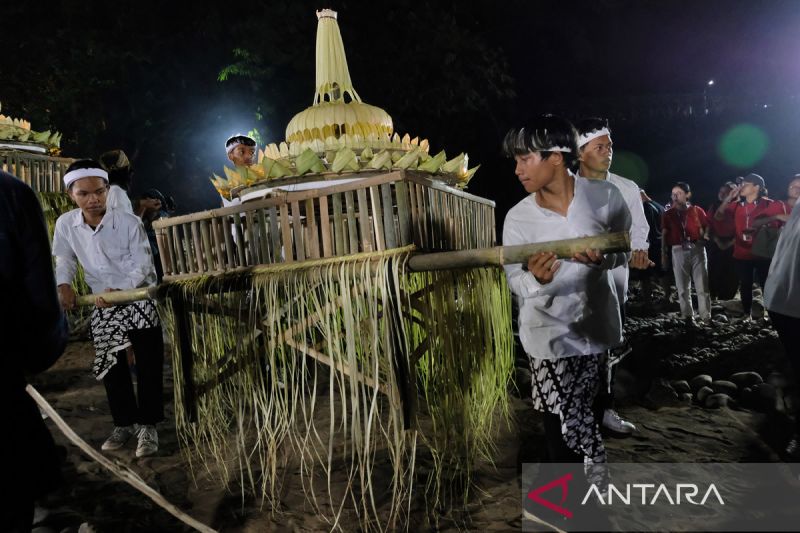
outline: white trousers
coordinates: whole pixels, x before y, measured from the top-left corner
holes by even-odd
[[[691,243],[689,249],[684,249],[682,245],[672,245],[672,259],[675,282],[679,299],[682,318],[693,318],[693,312],[690,287],[690,280],[694,285],[697,295],[700,320],[708,320],[711,316],[711,308],[708,277],[706,247]]]

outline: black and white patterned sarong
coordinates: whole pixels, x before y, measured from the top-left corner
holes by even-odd
[[[127,331],[136,330],[160,326],[156,305],[151,300],[144,300],[129,304],[103,308],[94,307],[91,318],[91,334],[96,353],[92,370],[97,380],[101,380],[117,362],[117,352],[126,349],[131,344]]]
[[[593,355],[568,357],[552,360],[529,357],[532,379],[532,393],[533,405],[536,410],[560,416],[562,436],[567,447],[578,455],[583,456],[585,465],[602,464],[608,462],[599,427],[592,408],[594,400],[601,383],[601,361],[599,354]]]

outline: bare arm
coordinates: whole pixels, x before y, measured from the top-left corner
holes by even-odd
[[[780,221],[785,223],[789,219],[790,215],[786,214],[778,214],[773,216],[765,217],[761,217],[754,220],[751,227],[754,228],[758,228],[764,225],[774,221]]]
[[[729,204],[734,201],[738,197],[741,190],[741,185],[731,190],[731,191],[722,202],[718,209],[715,211],[714,218],[715,220],[722,221],[724,217]]]

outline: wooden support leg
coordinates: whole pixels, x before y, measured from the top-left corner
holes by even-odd
[[[417,402],[417,392],[415,366],[409,364],[402,335],[402,307],[399,302],[392,302],[388,299],[395,297],[401,293],[397,289],[394,277],[390,274],[394,271],[390,265],[388,280],[388,298],[384,303],[383,308],[388,325],[391,345],[393,368],[398,386],[398,391],[402,405],[404,430],[408,430],[413,428],[416,422]]]
[[[190,331],[190,322],[187,308],[184,296],[180,289],[172,291],[171,295],[177,338],[180,347],[181,365],[184,381],[182,385],[183,389],[184,408],[187,415],[188,420],[193,423],[197,421],[196,393],[193,378],[193,365],[194,365]]]

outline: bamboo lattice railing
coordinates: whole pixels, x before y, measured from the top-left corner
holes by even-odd
[[[495,244],[494,203],[432,180],[424,174],[411,171],[394,171],[331,187],[294,192],[276,192],[273,196],[235,206],[156,221],[155,226],[165,280],[230,271],[257,265],[294,262],[380,251],[412,245],[422,252],[463,250],[490,247]]]
[[[0,150],[0,169],[15,176],[27,184],[36,192],[65,192],[62,179],[67,167],[72,163],[74,159],[47,156],[15,150]]]

